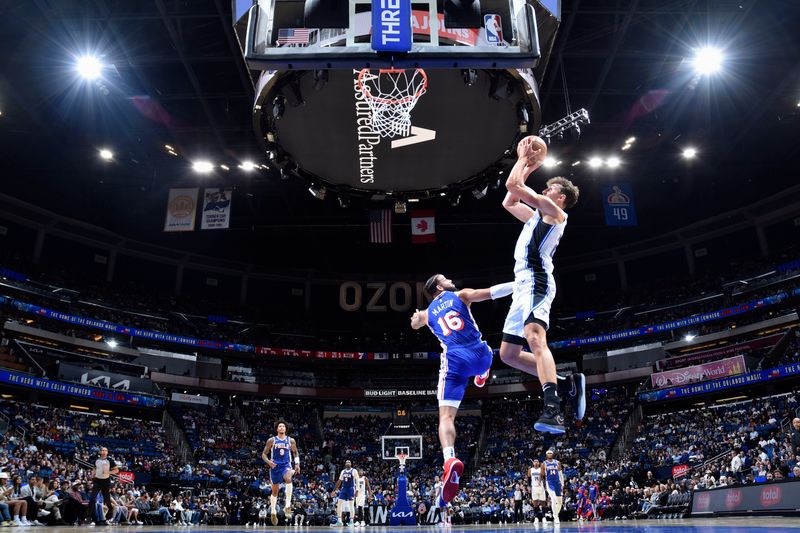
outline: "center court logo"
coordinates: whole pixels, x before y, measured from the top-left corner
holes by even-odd
[[[775,506],[781,503],[782,499],[782,494],[780,486],[773,486],[771,487],[766,487],[762,489],[760,497],[761,504],[765,507]]]

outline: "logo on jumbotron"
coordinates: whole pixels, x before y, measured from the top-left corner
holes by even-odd
[[[734,489],[729,492],[726,496],[726,506],[728,510],[733,509],[741,505],[742,501],[742,492],[738,489]]]
[[[695,502],[693,508],[697,511],[704,511],[708,510],[710,501],[710,493],[698,493],[695,498]]]
[[[762,489],[760,497],[761,504],[766,507],[774,506],[780,504],[782,499],[782,494],[780,486],[772,486],[770,487],[766,487]]]

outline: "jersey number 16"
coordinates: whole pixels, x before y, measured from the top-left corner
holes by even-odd
[[[458,312],[454,311],[450,311],[443,316],[439,318],[437,322],[441,329],[444,336],[449,336],[454,331],[458,331],[462,330],[464,326],[464,322],[460,317]]]

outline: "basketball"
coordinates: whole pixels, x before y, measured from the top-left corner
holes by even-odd
[[[532,135],[524,138],[517,144],[517,154],[520,159],[527,159],[533,162],[539,162],[543,160],[547,154],[547,146],[544,140],[537,136]]]

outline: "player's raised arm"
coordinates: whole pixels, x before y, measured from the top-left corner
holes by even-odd
[[[534,136],[530,136],[520,141],[518,148],[519,159],[512,169],[506,182],[506,187],[510,196],[517,198],[529,206],[540,211],[541,215],[549,215],[559,223],[563,222],[566,218],[564,211],[551,199],[543,195],[538,194],[525,184],[527,177],[543,163],[547,150],[546,145],[542,139]]]
[[[506,282],[508,283],[498,284],[489,288],[477,289],[473,289],[467,288],[459,290],[457,294],[464,303],[469,304],[487,300],[501,298],[512,294],[513,290],[513,282]]]
[[[411,327],[416,330],[417,330],[428,324],[427,323],[428,319],[427,310],[423,310],[421,311],[417,309],[411,318]]]
[[[520,201],[520,198],[512,193],[512,189],[509,189],[502,203],[503,207],[516,218],[522,222],[526,222],[532,217],[534,213],[533,209]],[[512,168],[506,185],[508,189],[508,180],[511,180],[511,176],[515,174],[521,175],[514,177],[514,182],[521,178],[523,184],[532,170],[528,170],[525,159],[519,159]]]

